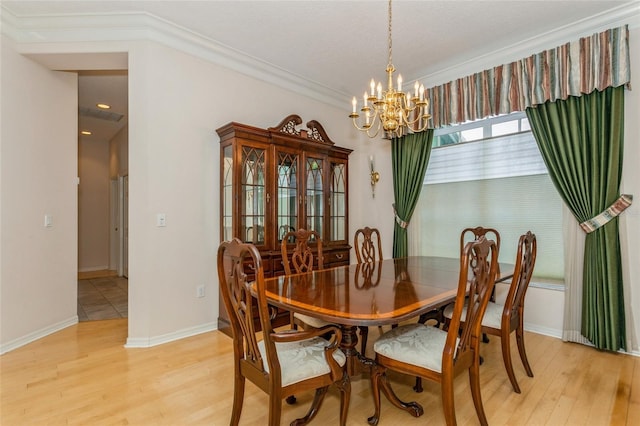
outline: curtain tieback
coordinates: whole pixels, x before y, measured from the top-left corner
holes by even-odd
[[[622,194],[611,206],[596,216],[581,223],[580,225],[585,233],[590,233],[603,226],[611,220],[616,217],[632,204],[633,195],[627,194]]]
[[[397,211],[395,207],[395,204],[392,204],[393,209],[396,223],[403,229],[405,229],[407,228],[409,224],[408,222],[403,220],[398,216]]]

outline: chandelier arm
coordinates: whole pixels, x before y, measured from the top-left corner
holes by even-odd
[[[355,128],[360,131],[366,132],[366,133],[369,137],[373,138],[377,136],[380,130],[381,126],[381,120],[371,120],[371,122],[369,126],[364,126],[360,127],[357,123],[357,120],[358,116],[352,116],[352,122]],[[371,136],[370,130],[375,127],[376,128],[376,132],[372,135]]]

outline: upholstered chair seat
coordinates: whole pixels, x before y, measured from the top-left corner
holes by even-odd
[[[275,344],[277,355],[281,368],[281,374],[282,386],[287,386],[330,373],[330,369],[325,356],[325,348],[329,345],[328,341],[320,337],[315,337],[307,340],[290,342],[283,342]],[[342,351],[338,349],[331,355],[342,368],[346,361],[346,357]],[[259,350],[263,358],[267,358],[264,341],[258,343]],[[269,374],[269,369],[268,364],[265,364],[265,371]]]
[[[418,323],[396,327],[390,330],[377,339],[374,345],[374,351],[378,354],[382,355],[390,359],[432,370],[440,373],[442,369],[442,362],[443,352],[447,337],[447,332],[438,328]]]

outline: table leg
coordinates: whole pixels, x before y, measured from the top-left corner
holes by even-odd
[[[354,376],[360,372],[360,366],[359,353],[356,348],[358,340],[357,333],[357,326],[341,325],[342,333],[342,340],[339,348],[345,353],[347,359],[346,363],[347,373],[350,376]]]

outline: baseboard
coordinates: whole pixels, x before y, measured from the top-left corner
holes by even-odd
[[[0,355],[16,349],[30,343],[68,327],[78,323],[78,316],[76,315],[68,319],[49,326],[31,333],[27,335],[11,341],[4,344],[0,345]]]
[[[544,327],[539,326],[534,324],[525,323],[524,327],[525,331],[527,331],[547,336],[556,338],[561,339],[563,338],[563,334],[562,330],[555,329]],[[621,350],[617,353],[640,357],[640,351],[634,350],[628,351],[626,352]],[[577,343],[582,344],[589,346],[593,346],[588,343],[585,338],[585,343]]]
[[[562,339],[562,330],[545,327],[534,324],[528,323],[525,322],[524,327],[525,330],[531,332],[547,336]]]
[[[124,348],[142,348],[151,347],[177,340],[193,336],[207,332],[217,330],[217,324],[213,322],[194,327],[188,328],[171,333],[148,338],[134,338],[128,337]]]
[[[101,266],[95,266],[82,268],[78,268],[78,272],[90,272],[106,270],[110,270],[110,266],[108,265],[105,265]]]

